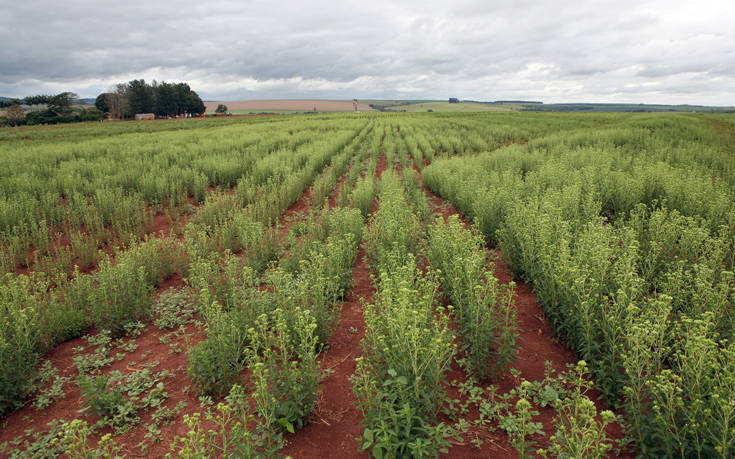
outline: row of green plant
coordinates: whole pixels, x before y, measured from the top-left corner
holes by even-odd
[[[437,217],[434,223],[428,227],[427,259],[436,270],[444,292],[452,302],[456,322],[468,372],[480,379],[495,378],[504,373],[516,358],[515,351],[518,344],[519,328],[517,324],[513,294],[514,284],[501,285],[493,275],[493,265],[487,263],[487,254],[483,244],[482,236],[475,232],[464,228],[455,214],[446,221],[441,217]]]
[[[252,398],[256,408],[258,426],[255,432],[248,434],[247,447],[270,455],[282,447],[282,432],[292,432],[304,426],[315,406],[317,392],[323,373],[316,358],[336,325],[340,300],[353,281],[351,273],[362,232],[363,218],[359,210],[349,207],[327,208],[322,201],[312,199],[310,212],[292,224],[283,247],[283,256],[260,276],[248,260],[225,252],[224,261],[214,256],[202,257],[192,264],[188,282],[198,293],[196,304],[206,323],[207,339],[191,350],[189,357],[189,372],[200,392],[220,397],[230,388],[242,381],[243,371],[247,369],[254,387]],[[216,448],[212,443],[193,445],[189,440],[202,429],[192,421],[190,438],[179,440],[184,447],[178,453],[186,455],[189,451]],[[321,177],[332,175],[334,168],[346,169],[349,158],[336,157],[337,163],[325,170]],[[223,432],[220,438],[224,444],[241,441],[237,429],[234,435]],[[348,148],[350,155],[355,153],[358,144]],[[366,157],[367,153],[359,152],[358,158]]]
[[[643,456],[726,457],[732,454],[735,420],[730,402],[733,393],[732,308],[735,301],[733,275],[733,214],[730,159],[707,118],[661,117],[630,118],[624,126],[577,130],[571,135],[552,135],[529,141],[525,147],[510,147],[490,154],[439,161],[424,169],[425,184],[457,205],[480,228],[489,244],[497,244],[516,275],[530,281],[557,334],[583,359],[589,362],[595,383],[610,406],[624,410],[627,438]]]
[[[252,269],[261,270],[279,254],[275,230],[267,228],[252,209],[262,208],[261,204],[249,206],[222,205],[231,195],[218,195],[205,203],[201,211],[187,226],[183,245],[174,237],[151,239],[141,243],[133,243],[124,250],[102,260],[97,271],[90,275],[81,274],[77,269],[68,280],[61,259],[51,266],[48,275],[41,271],[35,272],[31,278],[8,274],[0,286],[3,290],[3,321],[0,350],[5,357],[2,362],[3,380],[0,389],[0,411],[5,412],[21,404],[30,391],[28,375],[34,374],[39,356],[58,343],[81,335],[93,325],[101,329],[110,329],[115,336],[123,334],[127,323],[150,318],[153,301],[151,293],[156,286],[175,273],[187,278],[190,263],[197,268],[202,258],[214,258],[228,248],[245,250],[245,261]],[[291,163],[300,179],[296,181],[287,180],[294,174],[285,174],[282,182],[273,182],[276,196],[281,196],[275,211],[281,212],[291,204],[344,143],[344,139],[331,139],[334,147],[304,159],[294,158]]]
[[[592,385],[586,378],[587,369],[585,361],[580,361],[575,370],[553,377],[554,371],[548,363],[545,380],[525,382],[500,395],[496,386],[481,387],[476,379],[495,378],[509,371],[516,380],[521,373],[509,366],[514,362],[519,332],[513,301],[513,283],[502,286],[492,274],[493,264],[488,262],[481,234],[474,228],[466,229],[456,214],[448,218],[438,217],[429,225],[431,213],[417,173],[403,161],[402,180],[410,206],[419,215],[427,215],[423,218],[426,229],[425,257],[436,270],[444,292],[451,301],[458,333],[456,338],[464,355],[455,355],[457,363],[466,369],[470,377],[464,382],[452,381],[449,385],[458,387],[461,399],[444,399],[442,411],[455,422],[445,428],[445,438],[454,437],[455,441],[469,441],[474,447],[481,448],[485,441],[481,438],[499,429],[505,432],[511,444],[523,458],[535,453],[545,457],[604,457],[613,447],[604,429],[617,418],[609,411],[602,412],[602,422],[594,404],[585,394]],[[558,411],[552,422],[557,432],[549,438],[549,447],[545,450],[537,449],[536,438],[545,435],[546,426],[534,419],[542,407],[553,407]],[[466,418],[472,405],[479,411],[479,418]]]
[[[362,217],[357,209],[336,208],[332,210],[324,209],[293,230],[301,236],[286,245],[286,252],[277,265],[265,272],[262,279],[245,258],[238,257],[226,252],[223,264],[217,255],[201,258],[192,263],[188,282],[198,294],[198,306],[208,325],[208,339],[195,350],[190,365],[198,386],[207,394],[232,386],[244,364],[243,346],[248,342],[247,331],[259,315],[266,314],[284,304],[302,308],[310,312],[317,324],[316,335],[323,345],[335,326],[339,300],[351,283],[351,268],[354,263],[362,230]],[[216,304],[215,313],[209,314],[212,304]],[[262,280],[269,287],[264,290],[260,288]],[[221,352],[216,349],[227,348]]]
[[[242,126],[223,128],[226,133],[209,134],[206,143],[191,133],[167,133],[143,146],[134,135],[113,144],[92,141],[89,146],[64,140],[58,150],[50,150],[47,144],[10,152],[6,166],[0,210],[1,268],[6,272],[14,272],[17,266],[43,265],[40,261],[70,254],[81,265],[89,251],[106,245],[123,244],[152,231],[152,214],[159,211],[178,212],[179,207],[188,205],[188,196],[204,202],[208,186],[215,185],[228,189],[246,178],[238,193],[242,205],[250,204],[248,196],[272,196],[275,202],[263,202],[254,214],[264,220],[279,215],[280,203],[292,199],[289,189],[301,189],[301,177],[290,177],[295,163],[300,169],[309,162],[318,169],[362,129],[370,126],[361,122],[350,126],[340,126],[332,136],[320,137],[330,127],[307,125],[296,135],[273,129],[253,129],[245,134]],[[276,186],[267,186],[287,179],[294,182],[292,187],[275,194]],[[192,145],[193,140],[198,144],[196,151],[178,154],[182,145]],[[140,170],[141,164],[146,164],[146,172]],[[118,150],[126,153],[118,157]]]
[[[33,379],[40,356],[58,343],[80,336],[93,326],[111,331],[114,336],[121,336],[129,323],[150,318],[153,301],[151,293],[155,287],[175,273],[185,275],[188,269],[187,254],[174,238],[146,240],[117,255],[114,264],[109,257],[103,260],[98,271],[91,275],[77,274],[69,281],[59,281],[57,288],[50,288],[48,279],[43,275],[29,277],[6,274],[0,285],[2,304],[0,311],[3,324],[0,328],[0,367],[2,374],[0,384],[0,412],[6,412],[22,404],[30,390],[29,384]]]
[[[406,259],[410,253],[415,257],[419,254],[423,231],[420,220],[413,212],[406,199],[401,179],[393,169],[384,170],[379,183],[378,209],[372,214],[365,234],[366,248],[366,253],[371,269],[378,274],[382,268],[390,266],[387,260],[397,253],[399,258]]]
[[[382,173],[377,211],[371,216],[365,239],[368,260],[375,274],[376,294],[373,302],[365,306],[366,333],[361,343],[362,354],[352,379],[353,389],[364,417],[364,427],[360,448],[370,451],[376,457],[436,457],[441,451],[446,452],[453,429],[438,420],[438,415],[446,400],[445,375],[455,353],[454,334],[449,327],[449,317],[438,304],[438,281],[434,273],[423,274],[416,264],[422,236],[420,222],[408,204],[402,181],[391,168]]]
[[[232,322],[241,325],[245,322],[250,325],[260,323],[260,335],[253,334],[254,328],[247,331],[249,347],[262,340],[261,349],[246,348],[251,367],[264,365],[268,367],[261,375],[268,378],[260,387],[260,398],[265,404],[265,408],[271,411],[261,430],[273,437],[268,440],[271,449],[280,442],[280,429],[293,430],[294,425],[299,425],[312,409],[305,408],[292,412],[295,401],[307,407],[313,401],[320,372],[313,355],[308,360],[305,353],[308,348],[314,356],[318,349],[316,344],[319,337],[313,333],[316,326],[311,315],[309,324],[302,321],[298,313],[285,316],[279,309],[274,320],[280,331],[273,335],[267,326],[271,312],[294,296],[286,290],[301,293],[300,288],[312,286],[316,283],[305,280],[298,286],[293,278],[277,273],[272,274],[274,289],[281,295],[260,295],[259,280],[256,275],[280,250],[273,228],[266,228],[259,222],[246,220],[251,246],[246,248],[244,256],[236,257],[224,250],[224,271],[218,262],[220,250],[215,244],[210,252],[205,246],[218,236],[203,234],[199,240],[186,240],[182,248],[196,259],[191,264],[191,274],[187,278],[189,282],[204,287],[197,301],[202,317],[206,317],[209,327],[221,331],[229,326],[230,335],[218,334],[219,338],[228,338],[227,345],[233,346],[237,330],[232,328]],[[131,428],[137,420],[137,412],[148,407],[146,400],[150,399],[150,393],[138,403],[134,393],[132,397],[120,377],[95,373],[88,375],[88,371],[98,372],[100,368],[112,361],[108,346],[96,339],[98,346],[91,359],[79,359],[80,374],[78,383],[88,404],[88,410],[100,417],[100,422],[108,424],[118,430]],[[280,340],[293,330],[308,330],[310,342],[305,334],[297,360],[311,363],[307,371],[295,366],[286,372],[280,370],[294,358],[294,352],[281,343],[277,354],[272,354],[274,340]],[[193,351],[192,362],[199,364],[197,375],[210,375],[219,369],[210,366],[221,362],[207,360],[207,353],[211,358],[212,349],[221,356],[224,347],[220,341],[219,346],[201,346]],[[329,227],[357,228],[358,234],[362,224],[359,211],[345,211],[346,220],[358,220],[356,224],[339,225],[337,212],[322,216],[321,221],[330,223]],[[156,311],[156,323],[167,327],[176,325],[181,312],[164,309]],[[229,317],[213,309],[217,303],[206,309],[213,295],[226,306],[229,311],[238,308]],[[268,392],[277,386],[281,388],[280,404],[276,404]],[[338,253],[331,241],[325,247],[326,253],[333,257]],[[231,220],[242,225],[242,211],[234,207],[235,217]],[[314,266],[320,268],[331,265],[315,259]],[[180,300],[172,300],[175,308],[185,307]],[[248,320],[244,320],[247,306],[257,306],[247,311]],[[311,401],[300,401],[311,392]],[[249,294],[253,302],[243,306]],[[312,383],[304,380],[306,374],[311,375]],[[338,278],[343,281],[347,276],[340,272]],[[151,392],[166,395],[160,388]],[[240,319],[229,323],[223,320],[233,318]],[[288,345],[296,345],[297,340],[289,340]],[[151,434],[154,437],[158,427],[154,426]],[[318,274],[318,270],[310,269],[309,273]],[[271,355],[265,359],[260,359],[260,355]],[[157,257],[150,257],[150,261],[157,262]],[[284,324],[292,328],[283,331]],[[287,316],[296,319],[284,321]],[[115,316],[109,320],[116,324]],[[212,381],[221,382],[216,376]],[[89,431],[97,431],[96,425]],[[217,200],[212,200],[212,205],[216,205]],[[353,259],[346,262],[351,266]],[[202,362],[209,367],[202,368]],[[284,381],[284,375],[291,378]],[[302,382],[304,387],[296,388]],[[205,358],[196,358],[203,354]]]

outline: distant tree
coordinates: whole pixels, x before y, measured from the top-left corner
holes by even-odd
[[[98,95],[94,105],[101,111],[110,113],[112,117],[120,119],[130,118],[139,113],[153,113],[157,116],[164,117],[187,114],[192,115],[200,115],[205,112],[206,108],[203,102],[196,92],[192,91],[187,83],[171,83],[154,81],[150,84],[146,83],[144,79],[140,79],[114,85],[105,93]]]
[[[102,111],[94,107],[89,107],[91,108],[83,109],[77,116],[79,121],[99,121],[105,118],[105,112]]]
[[[23,103],[23,101],[18,99],[3,99],[5,100],[0,100],[0,108],[6,108],[12,106],[12,105],[21,104]]]
[[[122,82],[111,87],[107,94],[106,98],[109,110],[109,112],[113,118],[119,119],[123,119],[131,117],[127,97],[127,85]]]
[[[172,116],[178,114],[178,107],[175,86],[169,83],[161,82],[155,88],[155,96],[154,113],[158,116]]]
[[[140,113],[152,113],[154,106],[154,90],[152,86],[146,84],[144,79],[132,80],[127,83],[127,88],[126,93],[130,112],[134,115]]]
[[[37,95],[33,96],[28,96],[23,99],[21,103],[27,105],[37,105],[50,104],[51,99],[55,96],[45,95]]]
[[[180,93],[183,100],[183,110],[178,114],[185,113],[192,115],[200,115],[205,112],[206,108],[203,102],[196,92],[191,90],[188,84],[180,83]]]
[[[99,95],[98,95],[95,101],[95,107],[99,110],[104,113],[110,112],[110,108],[108,103],[109,93],[103,93]]]
[[[74,102],[78,97],[75,93],[69,92],[64,92],[52,97],[47,104],[47,110],[60,116],[65,115],[71,114],[72,110],[72,106]]]
[[[449,103],[459,103],[459,99],[457,98],[452,97],[450,98],[449,99]]]
[[[197,115],[201,115],[206,109],[203,102],[196,92],[192,91],[188,84],[184,83],[173,83],[159,82],[154,87],[155,96],[154,113],[158,116],[175,116],[184,114]]]
[[[28,112],[24,120],[25,124],[31,125],[46,124],[52,124],[78,122],[87,121],[98,121],[104,118],[105,114],[95,108],[80,109],[78,112],[60,116],[49,110],[38,111],[38,110]]]
[[[14,104],[9,107],[6,111],[5,115],[9,120],[11,125],[16,126],[22,123],[25,118],[25,110],[18,104]]]
[[[222,104],[218,104],[217,109],[216,107],[215,113],[219,114],[223,114],[227,113],[228,109],[228,108],[226,105]]]

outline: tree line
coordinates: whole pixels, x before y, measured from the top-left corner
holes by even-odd
[[[0,118],[0,126],[8,125],[12,126],[65,123],[87,121],[98,121],[104,118],[105,114],[96,108],[74,107],[79,103],[77,94],[70,92],[63,92],[56,95],[40,95],[30,96],[20,99],[0,100],[0,108],[6,108],[5,116]],[[45,109],[26,111],[21,105],[31,106],[36,105],[45,105]]]
[[[113,118],[124,119],[133,118],[136,114],[147,113],[152,113],[159,117],[169,117],[187,115],[197,116],[203,114],[205,110],[204,104],[196,92],[192,90],[187,83],[171,83],[154,81],[150,84],[146,83],[144,79],[140,79],[114,85],[108,92],[100,94],[96,99],[95,106],[101,111],[110,114]]]

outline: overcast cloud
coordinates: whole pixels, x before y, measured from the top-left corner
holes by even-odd
[[[206,100],[235,100],[281,98],[338,98],[443,99],[449,97],[479,100],[518,99],[552,102],[627,102],[735,105],[735,1],[690,2],[637,0],[633,1],[403,1],[182,1],[24,1],[0,0],[0,96],[21,96],[70,90],[92,98],[114,83],[137,78],[187,82]]]

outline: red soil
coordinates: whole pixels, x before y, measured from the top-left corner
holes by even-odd
[[[376,180],[380,180],[382,177],[383,172],[388,168],[388,166],[386,158],[384,152],[382,153],[378,159],[376,170]]]
[[[308,213],[311,207],[311,203],[310,186],[304,192],[297,201],[287,208],[287,209],[280,218],[278,227],[280,228],[280,241],[283,242],[291,226],[299,217],[304,216]]]
[[[161,427],[162,441],[155,444],[145,456],[152,457],[163,457],[175,435],[184,436],[188,430],[181,420],[183,415],[201,411],[200,404],[190,378],[186,372],[187,344],[194,347],[205,338],[204,332],[193,324],[186,325],[186,337],[172,338],[171,343],[180,346],[184,351],[176,353],[169,353],[170,344],[162,344],[158,339],[174,330],[160,330],[148,323],[138,338],[123,338],[124,342],[134,341],[138,346],[133,352],[129,352],[122,360],[114,362],[104,368],[104,373],[115,370],[127,373],[140,370],[143,364],[155,361],[161,362],[151,370],[156,373],[167,369],[172,374],[163,381],[169,397],[163,405],[172,409],[182,400],[187,405],[171,424]],[[81,346],[85,347],[84,354],[92,353],[94,347],[81,337],[60,344],[45,357],[58,369],[58,375],[73,378],[64,385],[66,397],[56,401],[42,411],[38,411],[29,404],[9,414],[5,419],[6,427],[0,430],[0,443],[13,440],[16,436],[23,436],[26,429],[33,428],[39,431],[45,429],[47,424],[53,420],[65,419],[70,420],[78,418],[86,419],[90,425],[97,421],[98,417],[91,415],[86,417],[78,412],[83,406],[80,390],[74,381],[78,375],[73,360],[75,353],[73,349]],[[146,425],[150,423],[153,409],[146,413],[138,413],[142,420],[131,431],[114,439],[128,455],[143,457],[141,450],[136,445],[144,439]],[[159,294],[170,288],[181,287],[184,283],[178,274],[162,283],[158,290]],[[91,444],[95,444],[103,434],[112,432],[109,428],[104,428],[96,435],[90,436]],[[113,348],[110,355],[114,356],[119,350]]]
[[[349,172],[351,168],[348,168],[342,176],[338,180],[332,192],[331,192],[327,202],[330,209],[336,207],[336,200],[344,188],[346,179]],[[357,165],[353,163],[352,167],[357,167]]]

